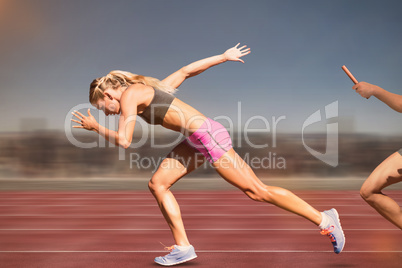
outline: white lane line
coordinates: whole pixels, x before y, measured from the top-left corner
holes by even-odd
[[[45,197],[20,197],[16,198],[0,198],[0,201],[13,200],[47,200],[45,201],[52,200],[101,200],[105,201],[114,200],[149,200],[155,201],[155,199],[150,198],[132,197],[128,197],[124,198],[124,197],[113,198],[81,197],[58,197],[60,198],[54,197],[47,198]],[[245,196],[237,197],[229,197],[221,198],[213,196],[203,197],[181,197],[175,195],[176,199],[181,200],[218,200],[216,201],[223,200],[237,200],[241,201],[250,199]],[[343,197],[337,198],[331,197],[330,200],[363,200],[359,195],[355,197]],[[323,199],[327,201],[328,197],[306,197],[298,196],[305,200],[319,200]],[[393,197],[393,199],[402,199],[402,197]]]
[[[329,253],[333,254],[333,251],[307,250],[196,250],[196,252],[201,253]],[[166,252],[161,250],[142,250],[134,251],[136,250],[130,251],[69,251],[64,251],[0,251],[0,253],[155,253]],[[371,250],[365,251],[347,251],[343,250],[341,254],[348,253],[402,253],[402,251],[369,251]]]
[[[161,217],[161,214],[114,214],[92,215],[66,215],[44,214],[3,214],[5,215],[0,215],[0,217],[56,217],[60,218],[69,217],[90,218],[97,217],[95,218],[104,217]],[[187,217],[235,217],[239,218],[242,217],[248,217],[246,218],[253,217],[299,217],[298,215],[288,214],[241,214],[243,215],[237,214],[188,214],[182,213],[182,216]],[[341,217],[374,217],[383,218],[379,214],[342,214]]]
[[[63,217],[80,217],[84,218],[88,217],[92,218],[93,217],[160,217],[160,214],[114,214],[92,215],[65,215],[43,214],[3,214],[5,215],[0,215],[0,217]],[[242,214],[244,215],[236,214],[185,214],[184,212],[183,216],[186,217],[299,217],[298,215],[288,214]],[[348,217],[346,216],[355,217],[380,217],[376,214],[342,214],[342,217]]]
[[[91,192],[79,191],[56,191],[50,192],[30,191],[24,192],[12,191],[8,191],[0,192],[0,194],[9,195],[151,195],[150,191],[134,191],[95,191]],[[187,191],[175,190],[178,195],[215,195],[219,194],[228,195],[239,195],[239,190],[227,190],[219,191],[215,190],[209,191],[196,191],[198,190],[190,191],[192,190]],[[339,190],[334,191],[330,190],[293,190],[296,192],[303,194],[319,195],[327,193],[330,193],[334,195],[345,195],[355,192],[355,190],[345,190],[347,191]],[[388,192],[401,192],[401,190],[388,190]]]
[[[124,206],[129,207],[159,207],[155,202],[152,202],[156,204],[58,204],[54,205],[40,204],[12,204],[0,205],[0,207],[105,207],[103,206],[122,207]],[[263,203],[258,203],[246,205],[247,204],[237,204],[231,203],[233,204],[180,204],[180,207],[235,207],[233,206],[240,207],[259,207],[274,206],[273,204]],[[367,207],[366,203],[362,204],[347,204],[343,205],[335,204],[337,205],[331,204],[316,204],[313,206],[341,207],[354,207],[358,206]]]
[[[0,231],[170,231],[170,229],[0,229]],[[266,228],[262,229],[185,229],[188,231],[317,231],[318,229],[317,228],[311,229],[285,229],[281,228],[279,229]],[[398,231],[399,233],[400,229],[393,229],[342,229],[345,231]]]

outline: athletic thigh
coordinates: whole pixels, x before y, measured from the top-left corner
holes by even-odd
[[[206,161],[205,157],[201,154],[194,148],[185,141],[175,147],[166,157],[161,163],[151,180],[151,183],[155,183],[162,184],[169,187],[173,185],[174,183],[187,174],[191,172],[200,166]]]
[[[251,168],[233,149],[228,150],[222,157],[212,164],[218,173],[227,181],[238,188],[244,191],[250,191],[255,192],[264,188],[265,190],[265,185],[260,181]]]
[[[397,151],[391,155],[386,159],[378,166],[376,168],[370,175],[363,185],[362,188],[363,191],[377,192],[381,192],[382,189],[388,186],[402,181],[402,157]]]

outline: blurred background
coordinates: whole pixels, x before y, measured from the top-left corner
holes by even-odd
[[[78,129],[71,130],[71,111],[76,105],[88,103],[89,84],[95,78],[107,74],[110,70],[119,69],[162,79],[183,66],[199,59],[219,54],[240,42],[251,47],[252,53],[244,58],[245,64],[231,62],[215,67],[196,77],[188,80],[180,87],[177,97],[190,104],[211,118],[228,117],[236,124],[231,134],[238,154],[245,158],[265,161],[263,165],[255,164],[254,170],[267,183],[289,187],[314,188],[358,188],[375,167],[388,156],[402,147],[401,136],[402,117],[374,97],[367,100],[362,98],[351,89],[353,84],[340,68],[345,64],[358,80],[373,83],[397,94],[402,94],[401,15],[402,2],[398,1],[345,1],[240,1],[100,1],[0,0],[0,33],[2,37],[0,68],[0,183],[1,189],[35,189],[39,187],[93,189],[146,189],[146,182],[152,175],[158,160],[162,158],[175,146],[156,148],[149,141],[138,148],[130,148],[124,153],[100,140],[97,134]],[[325,153],[327,124],[337,124],[339,147],[338,156],[339,164],[335,167],[326,164],[312,156],[303,145],[303,141],[314,150]],[[182,186],[191,189],[228,187],[208,164],[189,175]],[[163,144],[176,139],[177,134],[152,126],[155,143]],[[324,106],[338,101],[338,117],[325,120]],[[302,131],[305,120],[319,109],[323,119]],[[251,125],[254,131],[243,133],[247,121],[254,116],[265,117],[270,124],[269,129],[262,121],[255,120]],[[80,148],[71,143],[68,136],[85,143],[95,142],[101,145],[93,148]],[[96,118],[115,130],[117,120],[106,120],[104,115],[94,112]],[[135,140],[143,140],[143,123],[135,129]],[[139,165],[133,164],[132,157],[149,159]],[[248,143],[269,144],[264,148],[256,148]],[[273,129],[273,118],[282,118],[275,129]]]

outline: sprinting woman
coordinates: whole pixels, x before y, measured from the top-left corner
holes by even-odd
[[[188,78],[199,74],[211,67],[227,61],[235,61],[244,62],[241,57],[250,53],[250,49],[245,46],[238,48],[239,44],[222,54],[197,61],[182,68],[161,81],[154,78],[138,75],[122,71],[111,71],[108,75],[96,79],[91,83],[89,98],[91,104],[106,114],[120,114],[118,131],[113,131],[99,125],[88,109],[88,117],[77,111],[73,114],[78,120],[71,119],[80,125],[75,128],[82,128],[96,132],[112,143],[125,148],[130,147],[137,115],[150,124],[158,124],[168,129],[182,133],[186,138],[172,150],[162,162],[157,170],[153,175],[149,183],[149,188],[156,200],[171,230],[176,244],[168,248],[171,252],[165,256],[155,258],[155,262],[161,265],[169,266],[185,262],[197,257],[194,249],[187,237],[183,223],[179,206],[175,198],[169,189],[175,182],[201,165],[206,159],[224,179],[244,192],[247,196],[256,201],[271,203],[281,208],[306,218],[321,229],[321,234],[329,236],[333,245],[335,253],[340,253],[344,247],[345,239],[337,211],[333,209],[321,213],[288,190],[277,187],[264,185],[256,176],[252,170],[233,149],[229,134],[223,126],[172,95],[182,82]],[[196,153],[201,151],[204,161],[196,160]]]
[[[402,211],[400,207],[393,199],[388,196],[383,194],[382,190],[386,187],[402,181],[402,148],[399,151],[392,154],[387,158],[378,166],[374,170],[363,184],[360,190],[360,194],[364,200],[386,219],[401,229],[402,229]],[[351,87],[364,98],[368,98],[374,96],[396,111],[402,113],[402,95],[399,95],[389,92],[378,86],[364,82],[361,82]]]

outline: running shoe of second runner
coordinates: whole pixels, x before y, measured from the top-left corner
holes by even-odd
[[[162,257],[157,257],[155,258],[155,262],[163,266],[171,266],[183,263],[191,260],[197,258],[197,256],[195,253],[194,247],[191,245],[186,247],[174,245],[170,247],[166,247],[165,249],[170,250],[170,253]]]
[[[322,228],[320,234],[325,235],[327,235],[330,239],[333,245],[335,254],[339,254],[343,249],[345,244],[345,238],[344,233],[342,229],[339,217],[337,210],[333,208],[333,209],[322,212],[328,217],[329,221],[329,223],[323,230]]]

